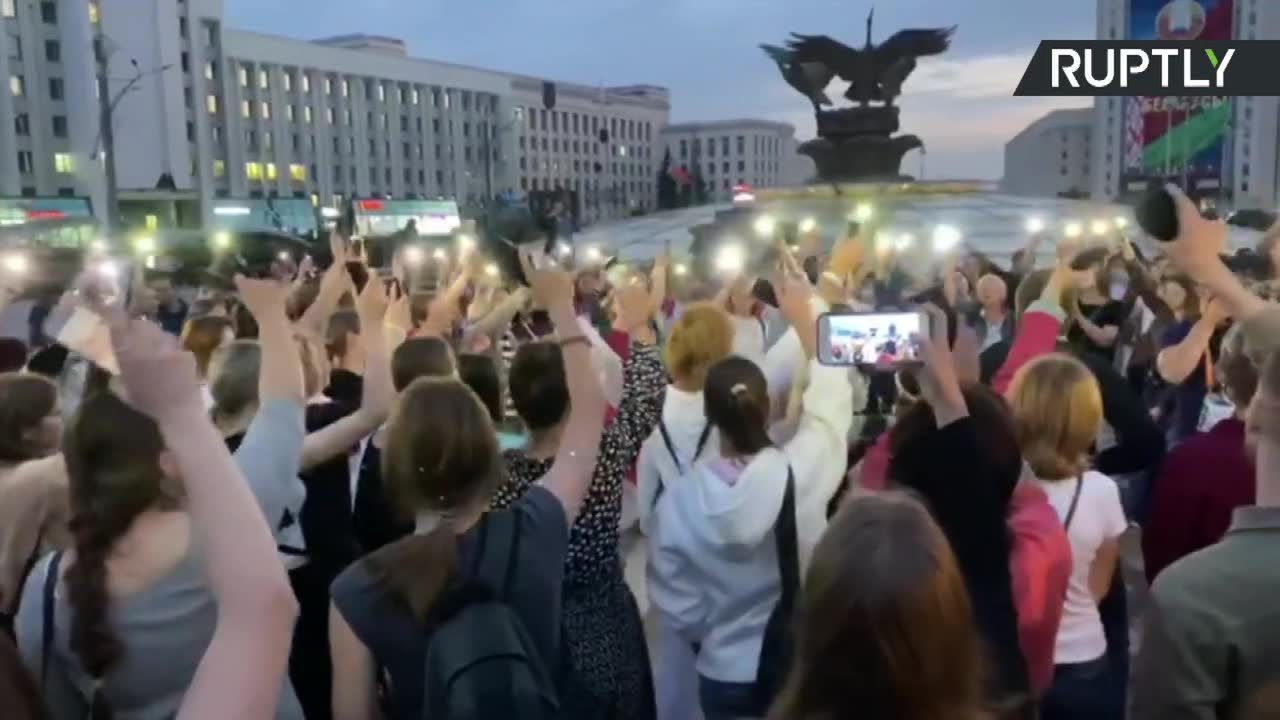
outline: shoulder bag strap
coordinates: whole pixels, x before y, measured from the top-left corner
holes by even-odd
[[[704,426],[704,428],[698,440],[693,458],[695,460],[699,457],[709,437],[712,428],[709,421]]]
[[[789,611],[794,605],[800,584],[800,579],[795,498],[794,470],[788,465],[788,473],[782,506],[775,524],[775,537],[779,572],[782,586],[780,604]]]
[[[45,691],[48,672],[56,630],[55,621],[55,591],[59,576],[59,567],[63,552],[54,552],[47,567],[43,585],[42,620],[41,691]]]
[[[1071,502],[1066,516],[1063,523],[1065,530],[1069,531],[1070,526],[1076,512],[1082,489],[1082,476],[1077,476],[1074,490]]]

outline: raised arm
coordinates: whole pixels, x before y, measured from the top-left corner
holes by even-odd
[[[317,296],[298,321],[298,325],[305,331],[323,337],[326,331],[329,319],[336,310],[344,294],[355,290],[346,267],[347,255],[345,239],[335,233],[331,237],[331,245],[333,261],[322,276]]]
[[[1219,322],[1226,318],[1222,304],[1216,300],[1211,300],[1207,305],[1201,317],[1196,321],[1187,334],[1181,341],[1160,351],[1157,356],[1156,367],[1162,379],[1172,384],[1179,384],[1186,380],[1197,368],[1207,352],[1214,332]]]
[[[361,406],[356,412],[308,435],[304,441],[301,453],[301,465],[304,470],[326,461],[357,446],[363,438],[373,433],[387,418],[394,396],[390,365],[390,356],[384,323],[388,302],[382,282],[368,282],[357,299],[357,311],[360,317],[362,341],[366,344],[365,353],[366,361]]]
[[[1193,202],[1174,186],[1167,186],[1167,190],[1174,199],[1177,209],[1179,229],[1179,237],[1164,246],[1169,256],[1181,270],[1208,290],[1208,295],[1221,301],[1229,315],[1238,321],[1246,323],[1270,308],[1274,310],[1276,306],[1252,293],[1222,262],[1220,254],[1225,249],[1227,230],[1224,222],[1204,219]]]
[[[1119,333],[1119,325],[1098,326],[1086,315],[1082,312],[1077,304],[1072,309],[1073,317],[1075,321],[1091,342],[1103,347],[1110,347],[1114,345]]]
[[[536,303],[547,308],[557,330],[558,341],[561,345],[570,402],[569,415],[553,465],[541,482],[562,504],[570,524],[576,519],[591,481],[599,451],[606,406],[603,394],[592,366],[589,343],[580,331],[573,306],[573,280],[567,272],[554,268],[534,269],[531,259],[522,255],[521,260]]]
[[[261,511],[220,436],[206,415],[197,382],[194,359],[156,326],[141,320],[129,320],[121,312],[112,320],[112,340],[129,402],[155,419],[184,484],[192,526],[206,561],[206,574],[219,610],[214,632],[179,711],[179,718],[232,717],[270,717],[275,711],[283,681],[297,607],[289,582],[274,550],[275,543]]]

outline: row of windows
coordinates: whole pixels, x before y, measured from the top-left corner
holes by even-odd
[[[778,173],[778,168],[777,163],[767,162],[762,164],[757,162],[754,167],[755,172],[761,172],[762,170],[767,173],[774,174]],[[708,163],[706,167],[706,174],[711,175],[716,175],[716,163]],[[743,160],[737,160],[737,172],[741,173],[746,171],[746,162]],[[726,161],[722,163],[722,173],[727,173],[731,172],[731,162]]]
[[[24,76],[20,74],[11,74],[9,80],[9,89],[12,96],[17,98],[26,97],[27,93],[27,88]],[[50,99],[55,100],[63,100],[65,96],[65,88],[63,80],[57,77],[48,79],[49,93]]]
[[[731,147],[730,136],[720,136],[718,144],[716,137],[700,138],[694,137],[691,142],[685,139],[680,140],[680,159],[688,159],[691,145],[693,156],[699,156],[704,150],[708,157],[716,157],[717,144],[722,156],[729,156]],[[753,149],[755,153],[777,154],[780,149],[780,143],[777,137],[753,135]],[[737,155],[744,155],[746,151],[746,136],[737,134],[735,146]]]
[[[25,137],[30,135],[30,116],[26,113],[17,113],[14,119],[15,135]],[[64,138],[68,137],[68,126],[67,117],[62,115],[56,115],[52,117],[52,133],[55,138]]]
[[[473,109],[483,114],[497,112],[497,96],[438,87],[431,87],[430,92],[432,107],[449,109],[452,103],[451,96],[456,93],[463,111],[468,112]],[[425,93],[422,89],[404,84],[390,83],[373,79],[356,80],[357,86],[363,84],[365,100],[386,102],[388,95],[398,93],[400,105],[419,105]],[[239,85],[243,88],[254,86],[261,90],[269,90],[271,86],[271,73],[265,68],[254,69],[250,63],[239,63],[238,68]],[[304,95],[312,92],[312,73],[285,68],[281,74],[284,92],[293,92],[296,86]],[[336,90],[341,97],[350,97],[353,89],[352,79],[325,74],[318,84],[325,96],[333,96]],[[205,64],[205,78],[211,80],[216,78],[216,66],[210,62]],[[389,94],[388,85],[397,85]]]
[[[562,142],[558,139],[541,138],[539,144],[539,138],[527,138],[521,136],[518,140],[518,145],[521,150],[529,149],[536,152],[539,148],[545,152],[568,152],[592,155],[600,155],[602,146],[598,143],[593,143],[588,141],[566,140]],[[610,153],[619,157],[629,157],[648,159],[652,157],[652,147],[639,145],[632,147],[625,145],[616,145],[609,148]]]
[[[42,21],[47,24],[56,24],[58,20],[57,7],[57,3],[52,0],[42,0],[39,5],[40,12]],[[17,4],[16,0],[0,0],[0,16],[11,18],[17,17]],[[96,15],[96,5],[91,5],[90,15],[92,20]]]
[[[70,174],[74,172],[74,164],[72,156],[67,153],[54,153],[54,167],[56,172],[62,174]],[[35,171],[35,162],[33,152],[24,150],[17,152],[17,159],[18,169],[20,173],[30,173]]]
[[[642,164],[614,163],[607,166],[600,162],[592,162],[576,160],[563,162],[533,159],[530,161],[524,157],[520,157],[519,166],[521,170],[534,169],[559,171],[563,167],[567,171],[571,166],[574,172],[589,172],[602,173],[608,167],[613,175],[633,176],[646,175],[651,170]]]
[[[601,189],[598,181],[586,180],[530,177],[521,176],[521,189],[527,191],[562,189],[565,188],[577,191],[584,191],[589,198],[597,196],[603,197],[612,194],[616,197],[620,193],[639,193],[655,191],[653,186],[643,182],[634,182],[617,184]]]
[[[518,107],[516,111],[517,117],[526,116],[529,129],[555,133],[576,134],[587,136],[599,137],[601,129],[607,129],[609,138],[635,140],[651,140],[652,127],[649,122],[629,119],[609,118],[607,128],[601,117],[585,115],[573,112]]]
[[[56,63],[61,63],[61,45],[59,41],[50,39],[44,41],[45,57],[45,61]],[[16,61],[21,61],[23,57],[22,37],[12,36],[10,46],[10,57]]]

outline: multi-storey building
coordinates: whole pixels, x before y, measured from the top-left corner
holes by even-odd
[[[222,24],[222,0],[0,0],[0,76],[9,80],[0,101],[0,150],[0,180],[0,195],[90,195],[99,204],[104,196],[94,40],[100,34],[108,55],[107,78],[119,187],[139,189],[167,185],[198,196],[206,213],[216,197],[309,197],[317,205],[337,204],[350,197],[452,197],[466,208],[500,194],[562,189],[574,191],[581,221],[588,222],[651,208],[655,199],[656,139],[668,120],[669,96],[665,89],[646,85],[604,89],[555,82],[553,109],[544,106],[544,80],[513,74],[409,57],[402,40],[354,34],[312,42],[229,29]]]
[[[1004,146],[1004,173],[1001,183],[1001,190],[1010,194],[1049,197],[1070,193],[1088,194],[1090,188],[1093,117],[1093,110],[1088,108],[1053,111],[1036,120]]]
[[[663,136],[664,152],[670,152],[672,167],[683,168],[692,176],[698,170],[714,200],[731,200],[734,185],[749,185],[755,188],[777,187],[795,182],[798,164],[795,159],[795,128],[789,124],[762,120],[739,119],[712,122],[675,124],[667,126]]]
[[[1200,186],[1206,194],[1220,193],[1233,208],[1273,208],[1280,204],[1280,97],[1243,97],[1231,99],[1225,141],[1213,152],[1222,156],[1214,161],[1221,169]],[[1097,35],[1099,39],[1149,38],[1151,27],[1133,27],[1136,18],[1165,17],[1175,29],[1180,23],[1195,25],[1213,13],[1230,12],[1231,38],[1246,40],[1280,39],[1280,3],[1269,0],[1097,0]],[[1127,186],[1133,175],[1133,137],[1137,129],[1130,98],[1096,98],[1093,119],[1094,158],[1090,190],[1093,198],[1115,198],[1139,188]],[[1194,176],[1197,169],[1186,170],[1175,161],[1160,172],[1175,177],[1186,171]],[[1171,122],[1180,123],[1186,111],[1170,104]]]

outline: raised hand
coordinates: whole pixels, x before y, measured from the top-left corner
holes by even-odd
[[[347,238],[335,231],[330,233],[329,239],[332,258],[334,265],[345,265],[349,258],[349,242]]]
[[[555,266],[550,266],[539,268],[535,267],[532,257],[525,253],[520,253],[520,259],[535,305],[550,310],[554,308],[572,307],[574,286],[573,277],[567,272]]]
[[[1192,201],[1175,186],[1170,185],[1165,188],[1174,200],[1177,211],[1179,232],[1174,241],[1166,244],[1163,249],[1179,269],[1198,282],[1204,282],[1207,276],[1212,276],[1214,270],[1221,267],[1220,255],[1226,251],[1227,228],[1224,222],[1205,219]]]
[[[921,308],[929,318],[929,336],[919,335],[914,338],[918,344],[922,365],[917,375],[921,391],[921,396],[933,409],[938,427],[942,427],[969,414],[961,391],[953,357],[948,342],[949,327],[946,316],[936,305],[928,304]]]
[[[816,355],[817,341],[816,320],[814,316],[811,301],[813,294],[813,289],[804,277],[789,276],[773,284],[780,312],[795,331],[807,358],[812,358]]]
[[[286,304],[291,290],[288,285],[272,279],[259,279],[249,278],[239,274],[233,279],[240,299],[259,323],[274,312],[285,313]]]
[[[119,307],[109,311],[107,316],[114,354],[129,403],[140,411],[161,422],[177,413],[192,413],[203,416],[204,408],[199,387],[194,356],[180,347],[176,338],[165,332],[158,326],[144,319],[130,318]]]
[[[642,284],[633,282],[627,283],[615,290],[613,298],[617,311],[618,320],[624,331],[630,332],[645,325],[653,314],[649,294]]]
[[[371,277],[357,297],[355,304],[357,313],[360,318],[362,328],[377,326],[381,326],[386,315],[389,303],[384,284],[379,277]]]

